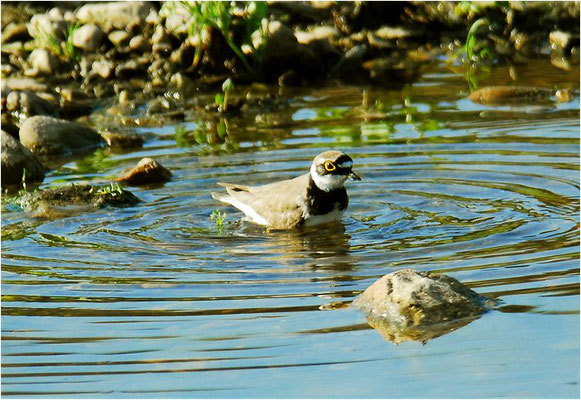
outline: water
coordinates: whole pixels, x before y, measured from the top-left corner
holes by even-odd
[[[2,392],[5,397],[113,398],[364,397],[500,397],[579,398],[579,96],[565,103],[482,106],[465,99],[468,92],[465,78],[440,65],[400,92],[352,86],[287,92],[289,104],[270,113],[231,120],[225,140],[191,112],[182,120],[156,125],[129,126],[131,130],[150,133],[151,138],[140,151],[124,153],[101,150],[50,173],[43,186],[72,182],[109,180],[144,156],[153,156],[175,174],[164,186],[132,189],[145,203],[133,208],[100,210],[51,220],[32,218],[9,206],[2,214]],[[344,306],[380,276],[403,267],[447,273],[480,293],[502,300],[501,306],[455,331],[422,344],[415,342],[391,343],[368,325],[363,314]],[[239,222],[240,213],[216,203],[210,196],[217,181],[261,184],[306,173],[313,156],[329,148],[341,148],[353,157],[361,182],[349,182],[350,206],[342,223],[301,232],[271,232]],[[566,73],[543,61],[514,69],[523,83],[549,87],[579,87],[579,69]],[[499,66],[481,85],[508,83],[507,70]],[[104,112],[92,117],[100,124],[119,125],[119,117]],[[228,214],[222,230],[208,217],[217,208]]]

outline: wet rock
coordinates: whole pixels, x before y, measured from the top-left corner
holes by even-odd
[[[74,33],[72,41],[74,46],[83,50],[88,51],[94,51],[98,49],[104,41],[105,35],[101,29],[97,25],[91,24],[87,24],[77,29]]]
[[[142,35],[136,35],[136,36],[132,38],[129,42],[129,48],[134,51],[147,51],[151,50],[151,42],[148,40]]]
[[[116,30],[109,33],[108,38],[115,47],[120,48],[125,46],[128,45],[128,44],[132,37],[131,36],[127,31],[123,30]]]
[[[51,155],[72,153],[99,146],[103,141],[100,135],[92,129],[80,123],[44,116],[36,116],[26,119],[20,129],[20,140],[22,144],[36,154],[46,154]]]
[[[1,88],[3,95],[7,92],[14,90],[19,90],[37,92],[46,92],[49,88],[47,84],[43,83],[31,78],[13,77],[9,78],[3,78],[1,81]]]
[[[1,129],[10,135],[14,138],[18,140],[19,138],[19,127],[10,120],[7,114],[3,113],[2,112],[1,119]]]
[[[374,34],[377,38],[385,40],[405,39],[407,38],[424,36],[424,32],[416,29],[412,29],[401,27],[396,27],[384,26],[374,32]]]
[[[196,85],[193,80],[182,73],[179,72],[172,75],[170,79],[170,84],[176,88],[185,96],[189,96],[193,94],[196,89]]]
[[[448,276],[406,269],[387,274],[375,282],[353,301],[352,306],[365,312],[371,325],[379,328],[380,332],[389,340],[397,343],[407,340],[414,340],[425,341],[449,332],[469,322],[489,309],[496,303],[492,300],[484,297],[471,290],[455,279]]]
[[[557,51],[562,54],[568,54],[573,46],[579,47],[580,38],[579,34],[575,35],[571,33],[560,31],[554,31],[549,34],[549,40],[551,47],[551,49]]]
[[[55,105],[32,92],[28,91],[11,91],[6,98],[6,108],[8,111],[22,119],[37,115],[57,116],[57,110]]]
[[[131,60],[119,65],[115,69],[115,76],[120,79],[128,79],[132,78],[146,75],[147,71],[147,65],[137,60]]]
[[[1,182],[2,186],[11,185],[20,185],[24,174],[26,183],[33,182],[41,182],[44,178],[46,169],[35,155],[9,134],[2,130],[1,133],[1,167],[2,171],[1,178]]]
[[[98,60],[93,62],[91,72],[102,77],[102,78],[107,79],[113,77],[115,68],[114,64],[110,61],[106,60]]]
[[[98,25],[107,33],[114,29],[125,29],[142,25],[152,8],[151,3],[139,1],[140,2],[123,2],[101,3],[92,3],[84,5],[77,11],[76,16],[79,21],[83,23],[92,23]]]
[[[362,65],[361,65],[363,58],[367,52],[368,48],[366,45],[358,45],[353,47],[345,53],[333,68],[329,75],[338,77],[345,76],[358,72],[362,70]]]
[[[83,211],[87,211],[108,206],[119,207],[134,206],[142,201],[129,191],[122,189],[118,184],[100,185],[88,185],[73,185],[41,190],[25,194],[15,201],[25,211],[30,212],[34,212],[36,217],[44,217],[51,218],[77,214]]]
[[[302,44],[306,44],[310,43],[315,40],[329,40],[337,38],[339,35],[339,31],[335,27],[327,26],[319,26],[313,28],[310,32],[301,31],[295,31],[295,35],[298,42]]]
[[[2,36],[1,41],[2,44],[7,43],[18,41],[25,42],[29,40],[30,36],[26,24],[22,23],[14,23],[14,22],[7,25],[2,32]]]
[[[36,49],[29,55],[28,61],[31,67],[29,74],[30,76],[45,75],[52,75],[56,73],[58,66],[58,62],[56,58],[48,51],[44,49]]]
[[[127,172],[117,179],[118,182],[123,182],[133,186],[155,183],[162,183],[168,181],[171,177],[171,172],[160,164],[155,160],[151,158],[142,158],[135,167]]]
[[[280,75],[289,70],[293,70],[299,73],[305,81],[316,79],[321,74],[323,69],[320,60],[307,48],[299,44],[292,30],[278,21],[272,21],[268,23],[263,56],[263,69],[269,80],[277,79]],[[256,42],[254,47],[258,47]]]
[[[136,133],[130,132],[116,132],[106,131],[101,133],[107,144],[111,147],[115,149],[130,149],[143,147],[142,146],[144,142],[144,138]]]
[[[171,32],[175,35],[188,35],[190,25],[193,20],[192,15],[188,11],[186,7],[179,5],[179,3],[164,3],[160,11],[159,16],[165,19],[165,27],[168,32]]]
[[[555,95],[555,91],[551,89],[546,88],[522,86],[492,86],[479,89],[470,94],[468,98],[473,101],[478,103],[485,104],[510,103],[516,102],[520,103],[525,102],[537,102],[550,100],[551,97]]]

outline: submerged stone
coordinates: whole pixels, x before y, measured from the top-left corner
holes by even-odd
[[[49,189],[45,189],[27,193],[15,201],[24,211],[33,212],[38,216],[51,218],[66,215],[76,214],[80,211],[87,211],[108,206],[119,207],[134,206],[142,201],[129,191],[122,189],[118,184],[98,185],[100,186],[86,184],[78,185],[72,184],[72,185]]]
[[[545,88],[530,86],[489,86],[477,90],[470,94],[468,98],[474,102],[485,104],[492,104],[516,102],[534,102],[551,100],[549,99],[555,95],[555,90]]]
[[[494,304],[493,300],[484,297],[473,291],[452,277],[426,272],[417,272],[410,269],[406,269],[387,274],[375,282],[353,301],[352,306],[365,312],[370,325],[375,328],[387,339],[396,343],[409,340],[419,341],[423,342],[450,332],[470,322],[486,311]]]

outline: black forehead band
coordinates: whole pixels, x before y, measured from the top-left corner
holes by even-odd
[[[343,163],[344,162],[353,162],[353,161],[350,156],[346,155],[348,154],[344,154],[337,158],[337,159],[335,162],[335,164],[339,165]]]

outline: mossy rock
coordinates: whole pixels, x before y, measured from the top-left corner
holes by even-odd
[[[119,207],[134,206],[142,201],[129,191],[122,189],[118,184],[100,185],[92,185],[86,184],[80,185],[72,184],[72,185],[49,189],[40,190],[24,194],[14,201],[25,211],[38,213],[37,216],[52,217],[62,216],[64,214],[74,214],[81,210],[88,210],[100,208],[108,206]]]

